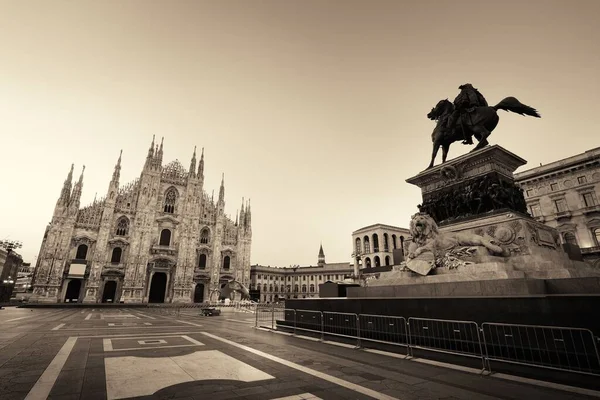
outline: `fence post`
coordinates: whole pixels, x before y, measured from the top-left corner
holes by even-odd
[[[271,319],[271,329],[274,329],[275,327],[275,319],[274,315],[275,309],[275,305],[273,302],[272,306]]]
[[[323,312],[319,312],[321,317],[320,319],[321,321],[321,341],[324,341],[324,317]]]
[[[357,344],[356,348],[359,349],[362,347],[361,345],[361,341],[360,322],[360,315],[358,314],[356,314],[356,322],[357,340]]]
[[[255,311],[255,327],[257,328],[259,326],[258,317],[258,307],[255,303],[254,307]]]
[[[407,353],[408,357],[412,358],[413,356],[413,354],[411,344],[411,338],[410,321],[410,317],[406,320],[407,336]]]

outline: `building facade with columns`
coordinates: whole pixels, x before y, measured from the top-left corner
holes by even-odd
[[[559,231],[562,242],[579,246],[584,260],[600,268],[600,204],[598,200],[600,193],[600,147],[579,154],[515,174],[515,180],[523,189],[529,212],[537,220],[555,228]]]
[[[317,265],[301,266],[281,267],[254,265],[251,268],[251,279],[250,290],[259,292],[259,302],[276,302],[282,300],[294,298],[310,298],[319,297],[319,285],[328,281],[335,282],[340,282],[347,278],[351,277],[353,273],[353,268],[352,264],[348,262],[334,263],[326,263],[325,254],[321,245],[319,252]]]
[[[357,230],[352,233],[352,243],[354,251],[352,256],[356,272],[363,269],[367,274],[369,269],[378,267],[394,265],[394,250],[400,250],[404,256],[408,248],[408,243],[410,239],[410,233],[408,229],[384,224],[378,223]]]
[[[250,261],[252,232],[250,202],[243,202],[234,220],[225,214],[225,187],[222,179],[217,202],[204,191],[204,151],[197,166],[195,149],[187,170],[176,160],[163,166],[163,143],[155,145],[153,138],[140,177],[125,185],[120,185],[121,155],[116,164],[105,197],[85,207],[79,207],[83,183],[83,171],[76,184],[72,186],[73,166],[65,181],[50,223],[46,229],[38,258],[33,282],[34,292],[31,301],[46,302],[76,301],[89,303],[110,302],[140,303],[151,302],[201,302],[218,297],[218,290],[227,282],[234,279],[248,287],[250,280]]]

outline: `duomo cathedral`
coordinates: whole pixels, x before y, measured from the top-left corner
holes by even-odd
[[[105,197],[81,209],[80,202],[83,184],[83,170],[77,182],[72,186],[73,165],[65,181],[50,224],[46,229],[37,261],[32,301],[45,302],[84,302],[88,303],[111,302],[140,303],[151,302],[202,302],[218,299],[219,289],[226,283],[234,279],[246,286],[250,283],[251,218],[250,202],[245,203],[243,199],[240,212],[236,214],[235,221],[225,215],[225,188],[222,180],[217,201],[204,191],[204,157],[203,150],[197,167],[195,149],[188,172],[177,160],[163,166],[163,143],[155,145],[153,138],[140,177],[125,185],[120,185],[121,155],[117,162]]]

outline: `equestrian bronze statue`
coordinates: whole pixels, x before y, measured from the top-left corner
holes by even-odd
[[[499,122],[498,110],[508,111],[522,115],[526,115],[540,118],[538,111],[531,107],[521,103],[514,97],[507,97],[494,106],[488,106],[487,102],[480,92],[470,84],[465,84],[458,87],[461,91],[453,103],[446,99],[439,101],[427,116],[430,120],[436,120],[437,124],[432,134],[433,148],[432,157],[428,169],[433,167],[438,150],[442,146],[442,162],[446,161],[449,148],[452,143],[460,141],[464,144],[473,144],[471,137],[475,137],[478,142],[473,151],[479,150],[489,144],[487,139]]]

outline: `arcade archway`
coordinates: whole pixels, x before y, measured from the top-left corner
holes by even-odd
[[[67,300],[70,302],[76,302],[78,301],[81,289],[81,285],[82,281],[81,279],[73,279],[68,283],[64,301],[66,302]]]

